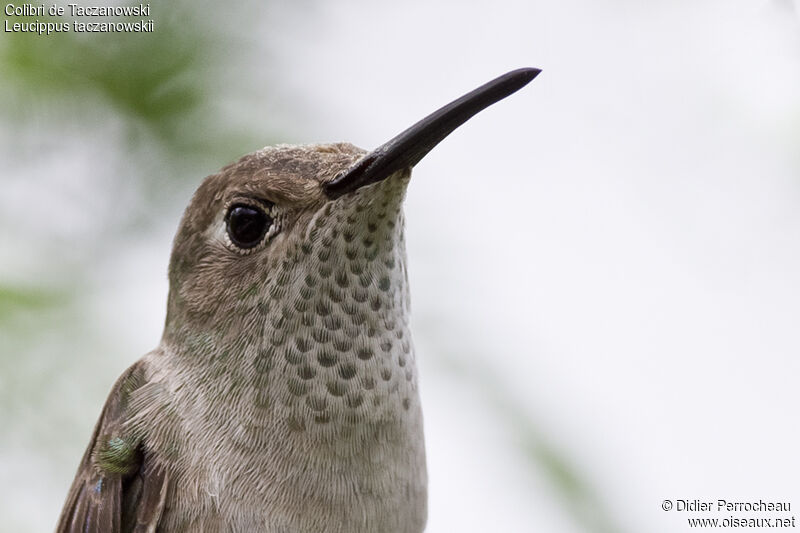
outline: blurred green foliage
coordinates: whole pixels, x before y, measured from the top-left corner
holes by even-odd
[[[231,23],[243,30],[257,22],[258,3],[248,1],[225,7],[226,19],[218,19],[219,6],[214,2],[180,0],[152,5],[151,18],[156,22],[152,33],[7,33],[0,43],[0,116],[5,126],[5,186],[34,181],[34,185],[20,185],[23,195],[33,193],[67,211],[80,214],[96,212],[102,223],[85,225],[76,236],[74,228],[59,232],[71,223],[40,228],[33,224],[27,229],[36,246],[24,241],[16,253],[44,267],[30,280],[23,272],[21,283],[30,285],[42,280],[64,295],[75,295],[76,280],[90,276],[112,252],[120,236],[158,227],[166,213],[174,218],[174,206],[182,204],[202,177],[246,152],[269,143],[273,137],[267,127],[256,127],[242,117],[246,114],[227,113],[223,102],[254,97],[246,88],[248,79],[236,57],[246,44],[240,40],[246,31],[230,31]],[[59,159],[75,146],[88,153],[82,161],[92,175],[87,179],[72,179],[68,172],[61,172]],[[24,214],[8,194],[0,202],[0,226],[13,227]],[[4,17],[11,22],[54,21],[51,17]],[[5,307],[25,304],[20,294],[3,297]],[[64,16],[57,21],[69,22],[76,19]],[[242,84],[229,83],[237,75]],[[59,194],[66,187],[71,195]],[[261,89],[258,98],[268,98]],[[52,256],[62,259],[53,265]],[[6,246],[18,248],[13,240]]]
[[[9,318],[11,314],[19,310],[28,311],[35,311],[50,308],[64,301],[66,297],[64,293],[52,291],[36,287],[32,288],[14,286],[0,285],[0,324]]]
[[[225,78],[224,55],[235,45],[213,17],[199,15],[213,12],[213,6],[205,2],[176,1],[154,5],[152,14],[157,30],[151,33],[116,33],[84,34],[71,32],[55,33],[45,37],[28,33],[16,33],[8,35],[0,49],[0,67],[5,73],[6,105],[4,111],[18,118],[28,119],[38,103],[47,102],[50,108],[59,108],[67,115],[76,104],[82,104],[81,109],[102,118],[109,111],[133,127],[141,127],[163,145],[165,154],[184,155],[230,144],[199,126],[217,117],[212,111],[212,100],[217,97],[215,79]]]

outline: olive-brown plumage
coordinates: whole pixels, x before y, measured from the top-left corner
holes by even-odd
[[[76,475],[58,525],[58,532],[249,531],[282,532],[421,532],[427,517],[427,483],[421,410],[413,345],[411,339],[402,206],[411,166],[447,134],[479,110],[520,88],[539,72],[523,68],[489,83],[436,113],[370,154],[348,144],[269,147],[248,155],[203,181],[185,212],[175,239],[169,270],[170,289],[165,330],[160,345],[125,372],[113,388]]]

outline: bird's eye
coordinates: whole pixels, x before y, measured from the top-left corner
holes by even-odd
[[[232,243],[242,249],[249,249],[254,247],[261,243],[266,233],[273,223],[273,218],[261,208],[256,206],[243,204],[235,204],[230,207],[227,216],[227,233]]]

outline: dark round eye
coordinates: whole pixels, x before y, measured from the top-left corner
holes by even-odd
[[[262,208],[250,205],[241,204],[237,204],[230,207],[227,216],[227,232],[232,243],[241,248],[246,249],[252,248],[261,242],[265,234],[272,224],[273,220]]]

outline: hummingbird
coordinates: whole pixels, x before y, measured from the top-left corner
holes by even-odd
[[[522,68],[500,76],[444,106],[370,153],[346,143],[271,146],[247,155],[203,180],[182,217],[174,242],[168,271],[169,289],[164,333],[158,346],[123,373],[110,392],[67,497],[57,527],[58,533],[177,532],[261,532],[420,533],[427,521],[427,475],[418,380],[409,322],[409,299],[402,205],[412,168],[440,141],[478,112],[522,88],[539,74],[540,69]]]

